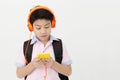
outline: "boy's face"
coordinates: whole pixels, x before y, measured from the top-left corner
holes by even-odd
[[[36,36],[39,40],[43,42],[47,42],[49,40],[51,31],[51,21],[49,20],[43,19],[39,19],[35,21],[34,20],[33,26],[33,30]]]

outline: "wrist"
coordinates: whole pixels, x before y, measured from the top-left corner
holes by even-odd
[[[35,69],[34,63],[32,62],[30,62],[29,65],[31,69]]]
[[[53,63],[51,67],[52,68],[54,68],[55,62],[53,59]]]

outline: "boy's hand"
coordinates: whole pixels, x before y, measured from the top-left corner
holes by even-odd
[[[40,61],[41,60],[46,67],[51,67],[52,66],[54,61],[53,60],[50,56],[50,53],[46,53],[42,54],[38,54],[37,57]]]
[[[43,63],[40,59],[36,58],[34,58],[31,62],[32,66],[35,68],[40,68],[43,64]]]
[[[54,62],[54,61],[51,57],[50,59],[46,59],[42,60],[45,66],[48,67],[52,67],[52,66]]]

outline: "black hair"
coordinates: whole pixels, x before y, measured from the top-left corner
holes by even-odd
[[[38,20],[39,19],[43,19],[50,20],[52,22],[54,15],[52,13],[45,9],[39,9],[35,11],[31,14],[30,18],[30,22],[33,26],[34,21]]]

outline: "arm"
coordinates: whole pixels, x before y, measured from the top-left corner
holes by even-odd
[[[59,63],[55,61],[51,58],[47,60],[43,60],[44,65],[47,65],[45,66],[50,67],[59,73],[60,73],[67,76],[71,75],[72,70],[71,65],[64,65]]]
[[[56,61],[53,60],[53,63],[51,67],[56,71],[59,73],[63,74],[63,75],[67,76],[71,75],[72,71],[71,62],[69,62],[71,59],[64,44],[62,41],[63,54],[63,56],[61,64]]]
[[[52,68],[57,71],[57,72],[67,76],[71,75],[72,70],[71,65],[67,65],[59,64],[58,62],[54,61],[53,62]]]
[[[27,66],[20,68],[22,67],[17,67],[16,74],[17,72],[17,77],[19,78],[23,78],[24,77],[30,73],[34,70],[34,68],[32,64],[33,63],[29,63]]]
[[[27,65],[24,67],[17,67],[17,68],[16,72],[18,77],[21,78],[22,78],[31,73],[34,69],[39,68],[43,65],[43,63],[40,59],[36,58],[34,59],[32,60],[34,61],[32,61]]]

